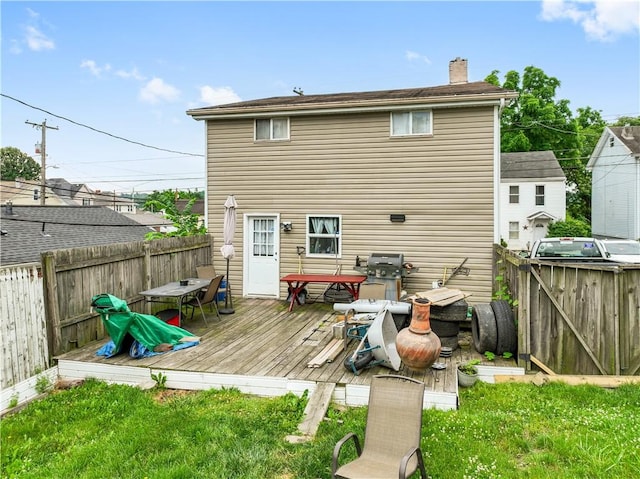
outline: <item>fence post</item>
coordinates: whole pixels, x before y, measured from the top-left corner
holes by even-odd
[[[517,362],[520,367],[524,367],[527,371],[531,369],[530,354],[531,354],[530,331],[531,318],[530,305],[531,265],[529,261],[523,260],[518,266],[518,302],[517,311],[518,323],[517,327],[518,337],[518,355]]]
[[[41,255],[45,312],[46,322],[47,338],[50,358],[61,353],[61,336],[60,315],[57,291],[56,262],[53,253],[48,252]]]

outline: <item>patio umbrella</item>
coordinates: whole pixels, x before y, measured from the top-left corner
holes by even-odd
[[[229,277],[229,260],[235,256],[235,250],[233,244],[233,238],[235,233],[236,221],[236,213],[237,203],[233,195],[229,195],[224,204],[225,210],[224,214],[223,235],[224,244],[220,249],[222,255],[226,260],[226,283],[225,308],[218,310],[222,314],[234,314]]]

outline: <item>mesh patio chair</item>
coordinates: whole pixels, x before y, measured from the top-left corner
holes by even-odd
[[[203,292],[201,291],[188,301],[181,305],[187,309],[191,309],[190,319],[192,319],[196,308],[199,307],[203,315],[203,319],[206,325],[206,317],[204,316],[204,312],[202,308],[203,305],[209,305],[210,311],[212,307],[215,308],[216,316],[221,320],[217,305],[217,295],[219,287],[224,275],[219,275],[211,280],[207,289]]]
[[[371,381],[366,426],[363,449],[355,433],[349,433],[338,442],[333,450],[332,469],[332,478],[375,479],[408,478],[418,470],[423,479],[427,478],[420,446],[424,391],[425,387],[424,383],[410,378],[394,375],[376,375]],[[358,458],[341,466],[338,458],[343,447],[349,440],[353,441]]]
[[[209,278],[213,279],[217,276],[216,271],[214,265],[204,265],[196,267],[197,275],[198,278],[209,279]],[[226,296],[227,292],[226,282],[223,277],[223,280],[220,286],[218,291],[224,293],[223,298]]]

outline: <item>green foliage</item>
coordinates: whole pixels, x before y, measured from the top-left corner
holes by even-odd
[[[149,233],[144,237],[147,239],[157,239],[167,237],[175,237],[199,235],[206,234],[207,231],[204,225],[200,225],[200,220],[197,214],[192,213],[192,209],[196,200],[202,198],[202,193],[182,192],[170,190],[166,190],[162,192],[155,191],[148,196],[142,208],[153,212],[164,211],[165,217],[172,221],[176,230],[168,233],[153,232]],[[179,211],[175,204],[178,199],[187,199],[189,200],[183,211]]]
[[[458,364],[458,369],[466,374],[471,375],[476,375],[478,374],[478,370],[476,366],[480,364],[482,362],[478,359],[473,359],[466,362],[459,365]]]
[[[332,451],[336,442],[348,432],[355,432],[363,439],[367,408],[331,405],[314,439],[304,444],[288,444],[283,437],[296,432],[307,400],[290,394],[276,398],[263,398],[245,395],[234,389],[189,392],[177,391],[142,390],[129,386],[111,385],[89,380],[79,387],[57,392],[30,404],[18,413],[3,418],[0,439],[0,477],[25,479],[83,477],[258,479],[313,479],[329,477]],[[629,385],[609,390],[601,388],[550,383],[539,387],[528,384],[491,384],[479,382],[474,387],[461,390],[459,409],[451,411],[425,410],[421,436],[426,468],[430,477],[516,479],[552,477],[562,479],[581,477],[598,478],[637,477],[640,470],[640,385]]]
[[[506,279],[505,275],[506,271],[503,260],[498,260],[497,265],[499,274],[494,278],[495,290],[492,296],[492,300],[506,300],[511,307],[515,307],[519,304],[517,299],[514,299],[511,292],[509,283]]]
[[[18,404],[19,399],[19,395],[18,393],[14,393],[11,397],[9,404],[9,408],[13,408],[17,406]]]
[[[485,358],[489,361],[494,361],[495,359],[495,353],[494,353],[490,351],[485,351],[484,354]]]
[[[166,389],[166,386],[167,376],[162,373],[163,372],[159,372],[157,373],[151,373],[151,377],[156,383],[156,387],[159,389]]]
[[[547,237],[591,237],[591,228],[590,224],[582,220],[578,220],[567,216],[566,220],[551,223],[548,228]]]
[[[25,153],[14,147],[2,147],[0,150],[0,174],[1,180],[11,181],[20,178],[26,180],[40,180],[41,168],[39,163]]]
[[[39,394],[42,394],[50,390],[52,385],[50,380],[46,375],[42,374],[39,374],[36,380],[35,389]]]

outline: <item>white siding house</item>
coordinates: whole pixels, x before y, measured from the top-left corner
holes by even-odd
[[[594,236],[629,239],[640,239],[640,126],[627,126],[623,127],[606,127],[590,158],[586,168],[592,172],[592,232]]]
[[[550,222],[565,220],[566,202],[566,178],[553,152],[549,151],[529,152],[501,153],[500,207],[501,211],[500,226],[501,240],[507,243],[508,248],[514,250],[529,250],[534,241],[546,236]]]

